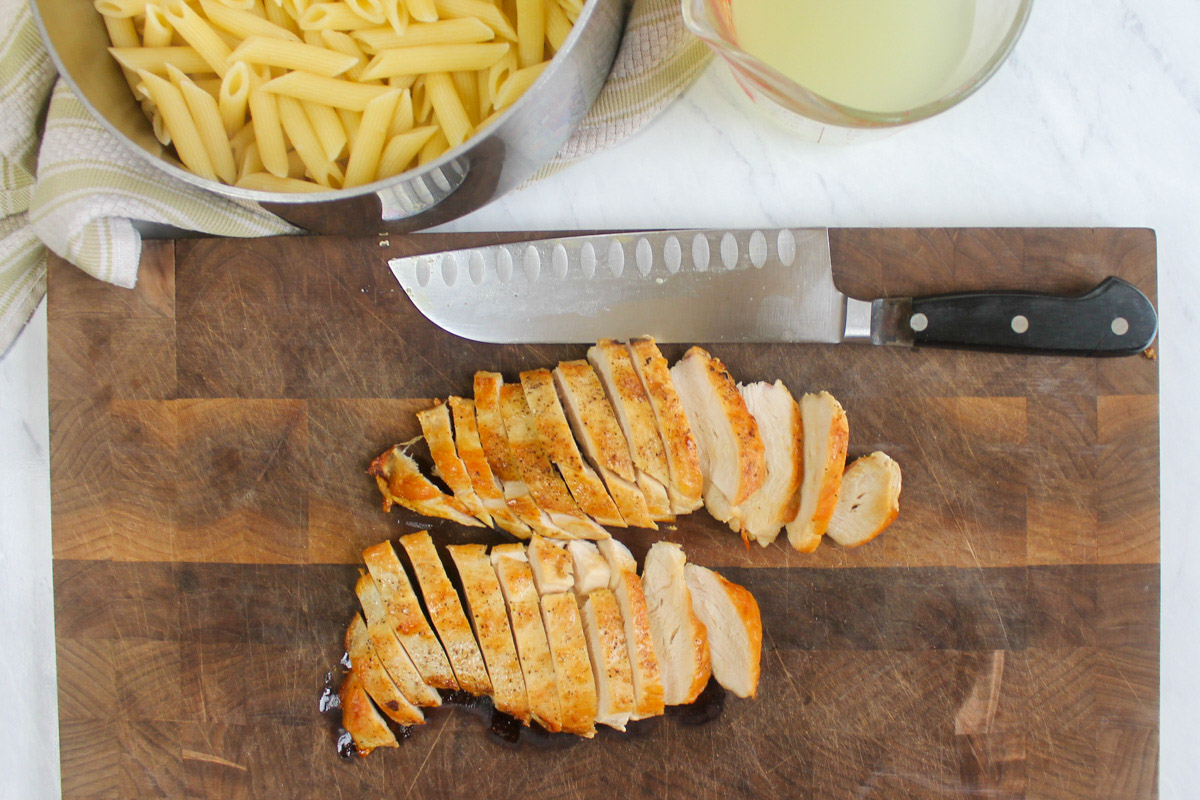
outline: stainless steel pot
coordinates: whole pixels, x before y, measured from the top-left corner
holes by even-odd
[[[106,53],[109,41],[102,19],[89,3],[78,0],[34,0],[33,9],[41,35],[59,71],[83,104],[111,134],[149,162],[176,178],[225,196],[254,201],[299,226],[317,233],[400,232],[422,229],[466,215],[519,185],[553,157],[593,104],[608,75],[620,37],[626,5],[624,0],[588,0],[563,48],[533,86],[489,128],[433,162],[397,176],[353,189],[306,194],[286,194],[246,190],[210,181],[188,172],[171,152],[160,145],[114,60]]]

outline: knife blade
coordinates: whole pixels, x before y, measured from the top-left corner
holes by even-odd
[[[923,345],[1075,355],[1128,355],[1144,351],[1157,333],[1157,317],[1151,303],[1138,289],[1118,278],[1109,278],[1087,293],[1073,297],[1017,292],[977,292],[916,298],[855,299],[842,294],[834,283],[828,235],[825,229],[785,228],[774,230],[679,230],[562,237],[449,251],[392,259],[388,264],[405,292],[421,313],[448,332],[467,339],[493,343],[589,343],[603,337],[624,338],[650,334],[662,342],[788,342]]]

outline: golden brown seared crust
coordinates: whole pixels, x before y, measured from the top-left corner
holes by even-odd
[[[361,677],[352,669],[344,680],[339,690],[339,698],[342,711],[342,726],[352,737],[359,756],[366,757],[377,747],[398,747],[398,743],[384,719],[375,708],[363,687]]]
[[[540,536],[533,536],[526,549],[526,555],[532,571],[535,585],[539,594],[548,594],[570,591],[574,585],[573,564],[569,551],[560,541]]]
[[[417,412],[417,418],[430,451],[434,466],[434,473],[450,488],[454,495],[467,509],[469,513],[488,526],[492,526],[492,519],[483,506],[475,492],[472,481],[465,465],[457,452],[451,425],[451,418],[448,406],[440,400],[435,400],[433,407]]]
[[[422,712],[408,700],[396,685],[381,663],[370,641],[366,625],[361,616],[356,614],[347,631],[345,638],[345,646],[351,662],[351,669],[358,675],[367,694],[375,701],[382,712],[398,724],[405,725],[423,724],[424,720]]]
[[[588,350],[588,358],[600,380],[630,449],[635,470],[635,481],[645,495],[650,516],[657,521],[669,521],[674,519],[666,489],[669,484],[669,471],[665,450],[648,396],[632,362],[628,349],[613,339],[602,339]]]
[[[425,683],[440,689],[460,689],[446,655],[423,612],[409,579],[390,542],[385,541],[364,550],[362,556],[386,609],[386,619],[410,657]]]
[[[701,506],[704,485],[696,443],[688,420],[670,374],[669,365],[651,336],[631,339],[628,346],[635,369],[642,381],[651,405],[664,446],[670,477],[668,492],[675,514],[688,513]]]
[[[476,635],[493,689],[492,695],[495,708],[528,724],[530,719],[529,702],[500,585],[486,552],[486,546],[479,544],[467,545],[452,545],[447,548],[460,576]]]
[[[441,705],[440,695],[434,688],[426,684],[407,653],[399,641],[387,620],[387,609],[370,574],[362,572],[355,588],[366,619],[368,636],[380,662],[405,697],[416,706],[436,707]]]
[[[543,441],[549,459],[558,467],[563,479],[580,509],[601,524],[625,527],[625,522],[597,474],[584,462],[555,389],[552,372],[544,369],[521,372],[520,379],[528,407]]]
[[[474,375],[474,392],[477,427],[482,448],[494,476],[500,480],[506,502],[520,521],[536,532],[552,535],[560,533],[538,507],[514,459],[500,406],[500,398],[503,381],[501,374],[481,371]]]
[[[706,628],[713,673],[721,685],[740,697],[755,697],[760,674],[762,635],[761,613],[756,600],[747,589],[726,579],[715,571],[689,563],[685,566],[686,580],[693,599],[693,605]]]
[[[405,453],[401,445],[396,445],[376,458],[370,466],[368,473],[375,477],[383,499],[384,512],[390,511],[394,503],[422,515],[448,519],[463,525],[482,526],[481,522],[470,514],[465,505],[455,497],[445,494],[421,473],[415,461]]]
[[[804,553],[813,552],[819,545],[836,507],[848,448],[848,420],[844,410],[838,401],[826,391],[815,395],[807,395],[801,400],[804,414],[804,403],[822,402],[832,404],[833,412],[828,431],[820,430],[809,431],[807,421],[804,430],[806,457],[804,466],[806,478],[809,468],[818,470],[818,489],[812,513],[809,517],[802,497],[800,512],[796,519],[788,525],[789,540],[796,549]],[[828,444],[822,464],[810,464],[808,460],[809,445],[820,442],[822,436],[827,436]],[[802,521],[799,516],[808,516]]]
[[[646,557],[642,578],[655,652],[659,659],[664,688],[664,700],[667,705],[685,705],[694,702],[706,685],[711,675],[711,659],[706,628],[695,612],[685,576],[686,559],[680,545],[660,540],[651,547]]]
[[[605,586],[577,598],[583,602],[583,621],[596,682],[598,701],[597,721],[623,731],[634,710],[635,701],[630,662],[625,639],[623,620],[616,596]]]
[[[729,581],[718,573],[717,577],[721,582],[745,627],[748,635],[752,667],[751,674],[753,689],[749,696],[755,697],[761,669],[762,625],[760,608],[754,596],[744,587]]]
[[[610,565],[610,587],[617,599],[621,611],[632,672],[635,700],[633,720],[664,714],[664,693],[658,659],[654,649],[647,606],[641,580],[636,571],[636,562],[625,546],[613,539],[599,544],[600,550]]]
[[[496,524],[503,530],[520,538],[528,538],[531,533],[529,526],[520,520],[506,502],[502,486],[491,469],[481,442],[477,423],[475,403],[471,400],[452,396],[448,400],[454,423],[455,441],[458,453],[466,469],[477,496]]]
[[[702,348],[693,346],[685,354],[684,359],[700,357],[708,374],[709,382],[715,391],[720,404],[733,429],[738,453],[738,490],[734,492],[723,491],[731,503],[736,506],[745,501],[761,486],[766,476],[765,451],[757,423],[748,410],[735,382],[723,363]]]
[[[519,544],[493,546],[491,560],[503,592],[528,696],[532,718],[549,732],[562,731],[562,715],[552,657],[542,617],[538,595],[524,550]]]
[[[425,604],[448,657],[459,685],[464,690],[475,695],[490,694],[492,687],[479,648],[456,591],[450,582],[429,534],[422,532],[401,537],[400,542],[408,555],[421,589]]]
[[[781,380],[771,384],[760,382],[738,387],[758,425],[766,447],[767,477],[759,491],[739,507],[737,515],[729,520],[731,529],[740,533],[747,542],[753,540],[765,547],[776,539],[783,526],[795,518],[799,510],[803,480],[803,427],[799,405]],[[706,495],[706,502],[710,511],[720,504],[712,502],[717,498]]]
[[[607,532],[587,516],[574,501],[551,461],[545,444],[537,428],[520,385],[505,385],[500,388],[500,406],[513,458],[538,507],[548,515],[555,526],[562,530],[545,534],[561,538],[607,538]]]
[[[573,591],[540,596],[543,619],[554,664],[562,715],[562,730],[589,738],[595,735],[595,724],[597,709],[597,695],[579,609]]]

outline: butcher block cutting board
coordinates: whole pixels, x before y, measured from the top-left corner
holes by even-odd
[[[431,524],[403,512],[384,514],[366,465],[382,449],[417,433],[412,413],[431,397],[469,393],[475,369],[516,372],[584,355],[583,346],[483,346],[442,333],[414,310],[386,267],[387,257],[505,240],[500,234],[147,242],[136,290],[114,289],[58,261],[49,268],[50,399],[55,605],[63,793],[66,798],[212,797],[578,798],[937,797],[1151,797],[1157,793],[1159,597],[1158,363],[1151,357],[1093,360],[851,346],[713,346],[738,380],[782,379],[795,391],[829,389],[850,415],[850,455],[884,449],[903,465],[900,519],[878,540],[852,551],[827,543],[810,556],[782,544],[750,548],[702,512],[660,532],[618,531],[639,558],[659,535],[683,543],[689,558],[749,587],[761,604],[764,629],[762,681],[756,701],[726,697],[722,712],[707,723],[672,714],[625,736],[611,731],[546,747],[499,742],[476,714],[443,708],[395,749],[345,761],[335,751],[336,730],[317,705],[355,603],[352,587],[361,548]],[[1081,290],[1114,273],[1156,298],[1156,251],[1153,231],[1128,229],[832,230],[833,265],[840,289],[861,298],[976,289]],[[503,536],[432,521],[435,542],[502,541]]]

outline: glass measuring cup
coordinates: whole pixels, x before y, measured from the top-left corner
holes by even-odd
[[[856,108],[833,101],[799,84],[739,47],[733,19],[732,0],[682,0],[684,23],[725,61],[734,80],[755,107],[795,134],[810,141],[824,143],[843,143],[876,138],[949,109],[973,93],[994,74],[1010,53],[1028,18],[1033,0],[981,0],[977,3],[970,38],[961,61],[945,83],[946,89],[934,99],[917,106],[898,111],[877,112]]]

